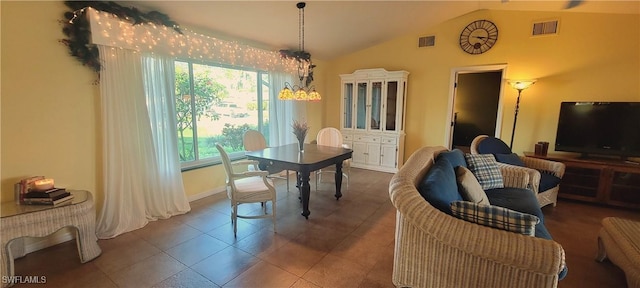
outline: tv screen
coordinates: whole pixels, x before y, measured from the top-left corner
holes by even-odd
[[[640,102],[562,102],[560,110],[555,147],[556,151],[576,152],[585,154],[617,155],[624,157],[640,157]]]

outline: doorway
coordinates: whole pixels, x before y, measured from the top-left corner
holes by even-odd
[[[452,72],[452,87],[450,95],[450,107],[447,145],[449,149],[457,148],[468,152],[472,140],[479,135],[492,135],[499,137],[501,129],[502,115],[502,89],[506,65],[489,65],[481,66],[454,68]]]

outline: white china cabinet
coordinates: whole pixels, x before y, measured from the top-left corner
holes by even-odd
[[[341,129],[344,139],[344,143],[350,146],[353,150],[352,166],[355,167],[394,173],[402,166],[404,154],[404,126],[405,122],[404,118],[408,71],[388,71],[382,68],[357,70],[351,74],[341,74],[342,91],[341,116]]]

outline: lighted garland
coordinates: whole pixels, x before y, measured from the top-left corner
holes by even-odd
[[[147,13],[142,13],[138,9],[125,7],[113,2],[93,1],[65,1],[64,4],[72,10],[64,13],[65,20],[60,20],[63,32],[67,38],[58,40],[69,48],[69,53],[85,66],[87,66],[97,73],[98,77],[101,67],[99,55],[99,51],[96,44],[91,43],[92,36],[89,18],[85,14],[88,8],[92,8],[99,12],[104,12],[110,14],[123,21],[129,22],[132,26],[145,24],[158,25],[173,29],[181,35],[185,35],[180,29],[176,22],[172,21],[167,15],[156,11],[152,11]],[[310,53],[303,51],[279,50],[282,59],[293,59],[297,61],[299,65],[299,74],[301,65],[305,64],[307,87],[313,80],[313,68],[317,66],[312,64]],[[299,75],[301,82],[304,76]],[[189,34],[185,37],[189,40]],[[96,80],[96,84],[100,80]]]
[[[165,14],[155,11],[144,13],[135,8],[124,7],[114,2],[92,1],[65,1],[64,4],[72,10],[64,13],[65,21],[60,21],[63,25],[62,31],[67,38],[59,40],[69,48],[70,55],[78,59],[84,66],[88,66],[94,71],[99,73],[101,66],[99,59],[99,52],[96,45],[90,43],[91,35],[89,20],[85,17],[80,17],[86,8],[90,7],[97,10],[113,14],[122,19],[128,21],[133,25],[137,25],[145,23],[151,23],[165,26],[173,29],[180,34],[183,34],[177,23],[173,21]]]

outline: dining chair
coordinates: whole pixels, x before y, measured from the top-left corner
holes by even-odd
[[[237,233],[237,218],[249,219],[268,218],[272,218],[274,232],[276,232],[276,192],[272,180],[267,178],[268,172],[257,170],[258,161],[248,160],[243,160],[231,162],[229,156],[221,145],[217,143],[216,147],[220,154],[226,174],[226,183],[227,195],[231,202],[232,210],[231,217],[235,237]],[[245,203],[261,203],[264,215],[238,215],[238,206]],[[255,171],[236,172],[232,167],[239,165],[254,165]],[[271,201],[272,207],[272,213],[268,215],[266,202]]]
[[[256,130],[247,130],[243,136],[243,144],[246,151],[255,151],[264,149],[268,147],[265,138],[263,134]],[[275,178],[282,179],[286,180],[287,187],[287,191],[289,191],[289,170],[286,170],[286,177],[275,175],[283,170],[279,171],[269,171],[270,178]],[[269,167],[264,163],[260,163],[258,166],[259,170],[268,171]]]
[[[317,145],[337,147],[349,148],[347,144],[343,144],[343,137],[341,133],[338,129],[332,127],[328,127],[320,130],[317,135],[316,139]],[[330,173],[335,175],[336,171],[334,166],[327,167],[317,170],[315,174],[316,178],[316,191],[318,188],[318,183],[322,181],[322,173]],[[346,178],[347,182],[347,189],[349,184],[350,166],[351,161],[352,160],[348,159],[342,162],[343,167],[342,171],[343,171],[342,175]]]

